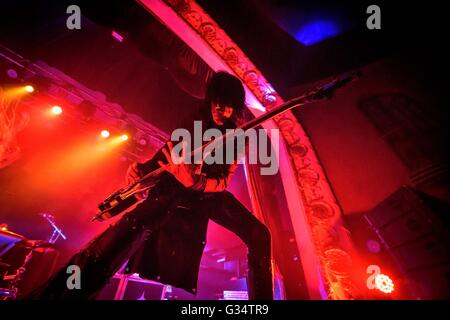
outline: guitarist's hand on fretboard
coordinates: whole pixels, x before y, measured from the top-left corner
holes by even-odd
[[[173,145],[171,141],[168,141],[167,148],[163,148],[162,151],[167,163],[161,162],[163,161],[158,161],[158,165],[164,170],[168,172],[179,181],[183,185],[188,188],[192,187],[195,183],[197,178],[196,171],[197,166],[194,164],[187,163],[187,145],[184,141],[182,144],[181,156],[177,156],[173,151]]]

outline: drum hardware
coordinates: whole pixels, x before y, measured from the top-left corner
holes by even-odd
[[[0,231],[0,258],[7,252],[17,245],[29,250],[21,266],[17,269],[15,273],[10,275],[2,275],[2,280],[10,282],[7,288],[0,288],[0,300],[11,300],[16,299],[19,290],[18,287],[19,283],[22,279],[32,259],[34,250],[46,248],[53,248],[55,243],[60,237],[66,240],[67,238],[63,233],[61,229],[56,225],[54,215],[43,213],[38,215],[47,220],[53,229],[52,233],[47,241],[41,240],[30,240],[23,236],[10,231],[3,225]],[[0,261],[0,268],[6,270],[11,267],[8,263]]]

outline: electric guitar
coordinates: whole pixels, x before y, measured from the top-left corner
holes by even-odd
[[[155,163],[152,166],[152,160],[150,162],[151,171],[142,176],[140,179],[114,192],[98,205],[98,211],[91,221],[103,221],[110,218],[127,211],[143,200],[138,194],[148,191],[155,185],[155,182],[164,170]],[[317,101],[331,98],[335,90],[360,77],[360,72],[354,72],[339,76],[327,84],[320,86],[309,92],[301,96],[288,101],[256,118],[253,119],[239,126],[237,129],[242,129],[243,134],[248,130],[257,126],[266,121],[291,109]],[[224,134],[222,137],[208,142],[204,144],[190,153],[191,157],[198,152],[201,152],[212,143],[219,143],[227,139],[228,134]]]

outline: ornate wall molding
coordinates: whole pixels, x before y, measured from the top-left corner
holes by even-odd
[[[332,299],[350,299],[358,296],[350,271],[352,260],[346,245],[348,237],[341,221],[341,210],[332,191],[310,141],[302,127],[290,110],[275,118],[274,122],[279,128],[287,147],[298,190],[301,195],[316,251],[326,283],[328,297]],[[194,0],[162,0],[199,35],[246,85],[265,108],[269,110],[285,102],[278,94],[260,72],[239,48],[207,13]]]

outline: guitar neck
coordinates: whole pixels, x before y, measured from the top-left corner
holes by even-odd
[[[293,99],[267,112],[262,115],[247,122],[241,125],[235,129],[240,129],[244,132],[251,129],[256,127],[266,121],[291,109],[299,106],[303,104],[308,100],[310,95],[306,93],[306,95]],[[227,141],[227,137],[234,134],[233,130],[224,134],[220,137],[211,141],[207,142],[200,147],[190,152],[189,155],[192,156],[199,152],[203,152],[204,148],[208,146],[213,143],[215,144],[219,143],[224,140]],[[161,168],[158,168],[145,175],[140,179],[131,186],[133,186],[149,178],[156,176],[165,170]]]
[[[262,123],[291,109],[302,105],[306,102],[307,98],[303,96],[289,101],[267,112],[260,116],[249,121],[238,127],[238,129],[241,129],[245,131],[254,128]]]

